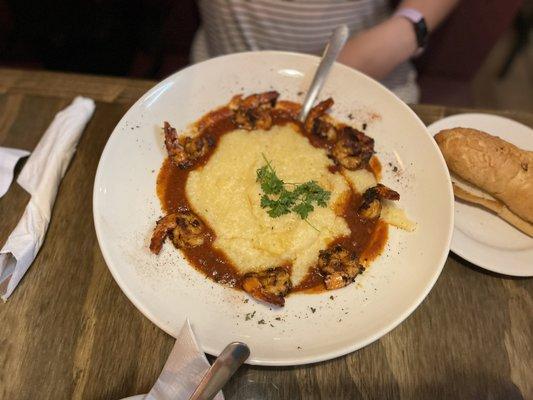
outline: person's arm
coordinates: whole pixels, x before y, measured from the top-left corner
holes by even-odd
[[[404,17],[392,16],[390,18],[375,26],[350,38],[339,57],[339,61],[363,72],[377,79],[384,78],[398,65],[413,56],[417,48],[416,36],[411,22]],[[433,31],[449,14],[460,0],[405,0],[400,3],[399,8],[414,8],[421,12],[424,16],[429,32]]]
[[[423,14],[429,31],[432,32],[451,12],[460,0],[403,0],[397,8],[414,8]]]

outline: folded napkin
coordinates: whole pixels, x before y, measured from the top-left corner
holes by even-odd
[[[25,157],[31,153],[25,150],[16,149],[12,148],[0,147],[0,198],[6,193],[12,181],[13,177],[14,169],[16,165],[20,158]]]
[[[158,379],[153,387],[143,400],[189,399],[210,367],[210,365],[204,353],[200,350],[191,327],[188,319],[187,319],[178,336],[168,359]],[[221,391],[213,398],[216,400],[225,400]]]
[[[95,107],[92,99],[77,97],[70,106],[58,113],[34,150],[16,181],[32,196],[21,219],[3,247],[0,251],[0,295],[5,302],[22,278],[37,254],[44,239],[49,223],[59,184],[75,151],[76,146],[85,126],[92,115]]]

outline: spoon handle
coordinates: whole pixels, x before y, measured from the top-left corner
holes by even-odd
[[[239,342],[233,342],[228,345],[221,353],[215,361],[202,379],[199,385],[190,398],[190,400],[212,400],[242,364],[249,357],[250,351],[246,344]]]
[[[307,115],[312,107],[314,102],[322,87],[333,64],[337,58],[347,39],[349,34],[349,31],[346,25],[341,25],[335,29],[325,49],[320,63],[315,74],[312,82],[308,90],[299,115],[299,119],[304,122]]]

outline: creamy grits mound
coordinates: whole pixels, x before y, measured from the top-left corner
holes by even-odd
[[[251,131],[235,130],[222,136],[215,151],[205,165],[190,172],[186,185],[186,194],[192,207],[210,226],[216,234],[215,247],[223,251],[240,273],[263,270],[270,267],[292,265],[292,283],[297,286],[316,262],[319,251],[326,248],[336,238],[349,235],[350,231],[345,219],[335,213],[342,209],[340,205],[350,188],[343,174],[329,172],[328,167],[333,165],[325,150],[313,147],[305,137],[297,132],[297,126],[290,124],[272,127],[269,131],[255,130]],[[324,189],[332,193],[327,207],[317,207],[308,217],[306,222],[293,212],[273,219],[260,205],[261,189],[256,180],[256,170],[266,164],[263,155],[270,161],[280,179],[288,183],[301,183],[314,180]]]

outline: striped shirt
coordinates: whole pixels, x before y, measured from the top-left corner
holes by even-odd
[[[203,22],[194,39],[191,57],[194,63],[216,56],[243,51],[272,50],[281,50],[320,55],[333,30],[340,24],[347,24],[351,35],[376,25],[391,15],[388,0],[256,0],[198,0],[199,7]],[[382,82],[406,102],[414,103],[418,101],[419,93],[416,83],[416,73],[412,65],[407,62],[400,65],[387,77]]]

